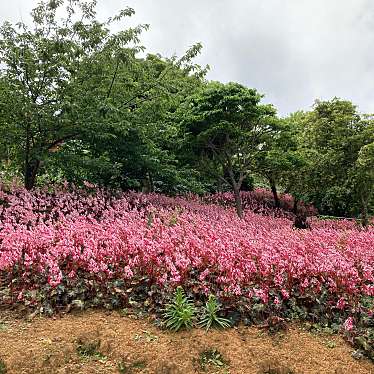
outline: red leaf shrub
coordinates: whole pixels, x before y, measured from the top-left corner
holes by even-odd
[[[291,210],[293,200],[287,195],[282,197],[282,209],[275,209],[270,200],[270,192],[259,190],[243,194],[245,217],[241,220],[236,215],[231,194],[218,194],[201,198],[194,196],[171,198],[163,195],[113,192],[92,188],[80,190],[67,185],[59,189],[35,191],[31,193],[21,188],[13,188],[10,192],[0,187],[0,303],[24,303],[49,313],[68,305],[103,305],[109,307],[129,306],[137,308],[141,303],[156,311],[179,283],[198,303],[211,292],[219,297],[227,316],[233,321],[256,322],[282,321],[295,318],[317,322],[324,326],[343,326],[350,341],[363,352],[374,359],[373,345],[374,339],[373,313],[374,305],[374,226],[363,232],[351,221],[330,221],[311,220],[311,230],[294,230]]]
[[[9,282],[15,283],[13,290],[21,300],[26,291],[47,283],[54,288],[65,279],[73,280],[86,274],[99,283],[119,279],[129,282],[140,277],[146,277],[150,283],[161,286],[182,284],[187,285],[193,281],[199,292],[214,292],[229,297],[241,296],[259,298],[265,303],[287,299],[293,295],[312,295],[316,297],[325,289],[329,294],[329,302],[352,304],[358,295],[374,295],[374,228],[361,232],[348,222],[333,224],[318,221],[311,230],[304,231],[294,230],[290,219],[259,215],[247,210],[243,221],[237,218],[233,208],[204,203],[195,195],[188,198],[171,198],[157,194],[145,195],[133,193],[113,194],[102,190],[80,191],[66,188],[49,193],[41,191],[30,193],[21,189],[10,192],[2,191],[0,195],[0,270],[8,273]],[[211,201],[221,200],[222,196],[212,196]]]

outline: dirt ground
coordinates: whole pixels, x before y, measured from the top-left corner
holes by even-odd
[[[269,336],[267,332],[257,328],[240,327],[221,331],[214,330],[207,332],[200,329],[176,333],[160,330],[147,320],[125,317],[116,312],[109,313],[102,311],[87,311],[76,314],[69,314],[55,319],[35,318],[30,322],[24,319],[17,319],[9,312],[0,312],[0,374],[1,374],[1,359],[7,367],[6,373],[73,373],[168,374],[210,373],[225,374],[266,374],[321,374],[328,373],[335,374],[374,373],[374,365],[365,359],[357,360],[350,356],[353,350],[340,337],[315,335],[293,326],[283,335]]]

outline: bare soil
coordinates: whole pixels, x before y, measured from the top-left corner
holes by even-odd
[[[287,332],[273,336],[256,327],[242,327],[223,330],[213,330],[208,332],[198,329],[176,333],[160,330],[147,320],[124,317],[117,312],[91,311],[72,313],[56,318],[35,318],[30,322],[25,319],[17,319],[9,312],[0,312],[0,358],[6,365],[9,374],[36,373],[71,373],[172,374],[210,373],[225,374],[292,374],[353,374],[357,373],[374,374],[374,365],[365,359],[357,360],[351,356],[353,350],[339,336],[314,335],[296,326],[290,327]]]

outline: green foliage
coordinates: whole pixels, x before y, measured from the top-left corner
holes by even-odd
[[[325,341],[327,342],[325,343],[328,348],[332,349],[336,348],[336,343],[334,341],[328,340],[329,341]]]
[[[35,186],[39,175],[46,175],[44,182],[66,179],[78,183],[86,179],[94,183],[107,185],[141,189],[141,181],[150,173],[157,182],[167,183],[169,189],[176,180],[187,181],[191,175],[183,177],[175,153],[178,130],[168,119],[169,113],[175,110],[182,98],[191,93],[200,83],[206,71],[190,61],[201,51],[201,44],[191,47],[182,58],[165,59],[157,55],[149,55],[145,58],[137,56],[144,49],[140,44],[140,34],[149,27],[142,25],[115,33],[110,32],[111,26],[135,14],[129,7],[102,23],[96,18],[96,1],[73,1],[63,0],[57,2],[41,1],[32,12],[33,27],[21,23],[15,26],[6,21],[0,29],[0,131],[7,134],[6,141],[0,140],[1,172],[10,178],[14,175],[23,175],[27,189]],[[60,13],[66,15],[64,19],[60,19]]]
[[[99,340],[92,340],[82,339],[78,339],[77,341],[77,345],[76,350],[78,355],[83,358],[87,359],[89,358],[104,361],[106,360],[106,356],[105,356],[99,351],[100,345],[101,344]]]
[[[219,316],[218,313],[220,310],[220,306],[217,299],[214,295],[210,295],[208,300],[205,305],[202,318],[199,324],[204,327],[208,330],[209,328],[214,327],[226,328],[232,326],[229,320],[225,318]]]
[[[96,133],[106,136],[108,128],[114,122],[124,123],[118,112],[113,110],[112,95],[114,80],[125,76],[127,64],[134,60],[136,53],[143,49],[139,44],[139,35],[147,26],[143,25],[113,34],[109,31],[109,25],[133,14],[133,10],[129,8],[112,19],[102,23],[96,19],[96,1],[61,1],[55,2],[41,1],[32,12],[33,26],[29,27],[21,22],[16,27],[5,21],[0,30],[0,75],[3,83],[5,94],[1,101],[1,112],[6,114],[0,126],[7,131],[12,142],[14,155],[25,178],[25,187],[32,188],[43,165],[64,144],[73,139],[84,139]],[[65,19],[59,19],[61,10],[66,14]]]
[[[363,225],[366,226],[369,224],[368,211],[370,204],[374,202],[374,142],[363,146],[360,150],[355,164],[351,172],[351,177],[353,181],[355,193],[361,204],[361,213]],[[374,204],[371,206],[374,207]]]
[[[227,360],[224,357],[221,352],[220,352],[216,349],[210,349],[203,351],[200,353],[198,362],[199,366],[203,371],[207,371],[207,370],[212,368],[215,369],[223,369],[227,368],[228,364]]]
[[[254,169],[256,156],[262,152],[269,136],[272,132],[275,122],[275,111],[272,106],[260,104],[262,96],[254,89],[247,88],[237,83],[224,84],[217,82],[211,82],[198,92],[187,99],[185,105],[181,107],[182,112],[181,116],[183,125],[186,133],[185,142],[200,162],[201,169],[231,187],[235,194],[237,211],[238,215],[242,217],[242,207],[239,192],[243,182]]]
[[[357,313],[354,319],[355,323],[353,330],[345,332],[346,337],[351,344],[357,349],[356,354],[362,356],[366,356],[374,362],[374,321],[373,317],[374,303],[374,296],[366,296],[361,298],[360,303],[361,313]]]
[[[361,150],[373,142],[374,132],[374,120],[372,116],[363,115],[358,113],[357,109],[351,102],[335,98],[329,101],[316,101],[313,110],[307,113],[298,112],[286,119],[291,127],[296,144],[296,148],[294,153],[297,157],[297,162],[294,167],[283,175],[281,179],[286,189],[297,197],[313,203],[322,214],[340,216],[357,216],[363,207],[362,197],[360,191],[366,190],[364,179],[359,177],[363,171],[358,165],[358,161]],[[368,210],[373,193],[370,189],[369,194],[364,199]]]
[[[263,147],[263,152],[258,153],[256,160],[256,172],[260,175],[267,181],[272,190],[274,197],[276,206],[280,207],[280,201],[278,195],[278,186],[294,186],[295,176],[295,171],[300,171],[304,165],[304,161],[298,149],[298,144],[296,134],[296,130],[290,121],[284,120],[278,120],[274,123],[273,132],[270,138]]]
[[[166,327],[172,330],[177,331],[183,328],[187,328],[188,329],[192,327],[195,318],[196,310],[193,303],[189,300],[184,291],[182,287],[179,286],[176,290],[173,298],[172,303],[168,304],[165,311],[164,316],[166,324]]]
[[[8,372],[7,369],[5,362],[0,358],[0,374],[6,374]]]
[[[5,331],[9,330],[8,329],[8,327],[7,323],[0,321],[0,332]]]
[[[139,369],[145,369],[146,367],[147,366],[145,361],[144,360],[140,360],[129,364],[127,364],[123,361],[120,361],[117,366],[119,374],[130,374],[134,373],[134,370]]]

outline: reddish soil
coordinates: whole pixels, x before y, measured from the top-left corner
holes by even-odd
[[[15,374],[30,373],[77,373],[174,374],[209,373],[232,374],[270,373],[277,374],[353,374],[357,373],[374,374],[374,365],[365,359],[357,360],[351,357],[352,349],[339,336],[315,335],[293,326],[283,335],[270,336],[265,332],[257,328],[240,327],[221,331],[213,330],[208,332],[198,329],[177,333],[159,330],[148,320],[123,317],[117,312],[109,313],[101,311],[88,311],[77,314],[70,314],[58,319],[36,318],[31,322],[21,319],[17,319],[8,312],[0,312],[0,358],[7,366],[7,373]],[[221,354],[220,360],[212,362],[208,360],[202,361],[202,352],[216,349],[216,354]],[[81,353],[76,349],[80,343]],[[84,354],[84,349],[92,351]]]

